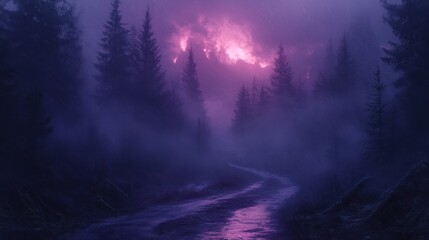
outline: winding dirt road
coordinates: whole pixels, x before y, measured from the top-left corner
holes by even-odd
[[[132,215],[111,218],[64,236],[63,240],[115,240],[170,239],[201,239],[205,240],[232,239],[276,239],[278,228],[274,219],[273,214],[283,201],[291,196],[296,192],[296,188],[286,179],[269,173],[229,164],[233,167],[258,176],[257,180],[252,184],[235,191],[210,196],[178,203],[171,203],[150,208]]]

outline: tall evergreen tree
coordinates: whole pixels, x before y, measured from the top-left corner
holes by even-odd
[[[164,93],[164,73],[161,68],[160,59],[159,48],[152,29],[152,17],[149,9],[146,10],[143,28],[139,36],[140,58],[141,64],[142,84],[144,88],[145,94],[149,95],[153,95],[153,98],[160,97],[162,98]]]
[[[11,11],[9,36],[12,44],[14,55],[12,56],[18,84],[23,96],[37,88],[45,93],[47,107],[52,112],[56,113],[56,118],[70,119],[78,117],[81,85],[80,71],[81,57],[80,35],[77,26],[77,19],[75,15],[73,6],[69,4],[66,0],[14,0],[15,8]]]
[[[143,25],[138,37],[136,45],[135,53],[133,57],[133,73],[134,73],[132,85],[134,96],[134,102],[138,108],[138,112],[143,113],[144,117],[148,117],[173,123],[178,126],[181,119],[181,107],[178,99],[176,95],[170,91],[167,90],[165,85],[165,75],[160,62],[161,58],[158,45],[152,29],[152,17],[149,8],[146,11]]]
[[[238,133],[240,134],[244,132],[248,126],[252,118],[252,110],[250,93],[249,92],[245,85],[243,85],[240,89],[237,99],[234,112],[233,125],[232,127],[234,132]]]
[[[403,0],[398,4],[392,4],[384,0],[382,1],[387,12],[385,19],[392,29],[398,40],[396,43],[390,42],[390,48],[384,50],[386,55],[384,61],[392,65],[394,69],[401,72],[401,77],[395,82],[395,86],[400,90],[400,94],[401,112],[405,113],[404,118],[406,123],[405,130],[410,143],[415,150],[429,154],[429,142],[427,137],[429,133],[429,107],[429,99],[428,95],[429,89],[429,14],[429,2],[425,0]]]
[[[142,28],[134,44],[132,55],[132,67],[133,79],[130,91],[132,96],[132,103],[135,107],[140,118],[147,122],[156,123],[162,123],[169,128],[180,128],[183,124],[181,104],[176,94],[166,89],[165,79],[165,75],[161,65],[161,57],[158,45],[152,29],[152,17],[149,8],[146,11]]]
[[[385,137],[387,129],[386,118],[386,106],[384,98],[385,90],[386,86],[381,79],[380,69],[378,67],[374,75],[374,81],[369,97],[369,101],[367,106],[369,114],[368,118],[367,127],[367,139],[368,137],[367,145],[366,154],[369,159],[376,161],[376,164],[383,164],[383,159],[386,147],[386,137]]]
[[[188,116],[188,120],[191,126],[192,132],[196,132],[195,136],[196,144],[200,150],[207,150],[209,139],[210,132],[208,119],[205,107],[204,106],[204,100],[199,81],[197,69],[197,65],[194,58],[193,49],[190,47],[187,61],[184,69],[182,78],[183,90],[183,100],[185,109]]]
[[[130,71],[129,66],[130,62],[128,37],[128,33],[124,25],[120,8],[120,0],[112,0],[111,5],[112,8],[108,20],[104,26],[103,38],[101,40],[101,52],[98,53],[98,61],[95,65],[98,71],[97,79],[98,81],[98,91],[97,93],[98,97],[104,101],[115,101],[119,100],[122,101],[127,94],[128,81],[130,76]]]
[[[291,105],[294,99],[295,89],[293,83],[292,84],[293,78],[293,73],[292,69],[289,64],[287,57],[282,44],[281,44],[278,49],[276,58],[274,64],[274,70],[271,76],[271,91],[275,100],[276,100],[279,105],[283,108]]]
[[[187,62],[184,70],[183,77],[182,81],[183,81],[185,99],[184,103],[188,106],[191,117],[191,122],[199,119],[204,122],[207,121],[206,111],[204,107],[204,101],[202,93],[199,82],[197,70],[197,66],[195,62],[192,47],[189,51]]]

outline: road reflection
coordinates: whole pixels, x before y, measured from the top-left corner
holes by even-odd
[[[234,211],[232,216],[228,219],[223,227],[218,231],[201,233],[200,238],[204,240],[225,239],[229,240],[231,239],[235,240],[244,239],[242,240],[251,239],[272,239],[278,229],[272,215],[280,205],[282,201],[288,198],[296,192],[297,188],[293,186],[281,189],[276,193],[262,200],[253,206],[239,209]]]

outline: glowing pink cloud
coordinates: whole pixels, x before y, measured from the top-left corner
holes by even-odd
[[[257,67],[264,68],[268,66],[270,61],[266,59],[266,56],[259,55],[257,50],[262,48],[252,39],[250,28],[245,25],[241,25],[234,23],[227,19],[212,21],[201,16],[196,23],[183,26],[176,26],[176,33],[171,36],[170,42],[172,45],[172,49],[173,55],[177,56],[180,52],[180,51],[185,52],[191,42],[195,44],[203,46],[203,51],[208,60],[212,55],[222,62],[228,64],[234,64],[240,61]],[[193,30],[195,29],[199,29],[199,31]]]
[[[182,33],[180,39],[180,47],[183,52],[185,52],[187,49],[189,39],[190,35],[190,32],[188,31],[186,31]]]

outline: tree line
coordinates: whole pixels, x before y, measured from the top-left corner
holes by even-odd
[[[427,58],[429,49],[427,32],[429,19],[424,13],[429,7],[425,1],[416,1],[404,0],[399,4],[392,4],[385,0],[381,2],[386,11],[384,20],[392,29],[398,40],[390,42],[390,46],[383,49],[384,55],[378,65],[383,64],[390,66],[400,75],[399,79],[387,79],[379,66],[373,65],[373,79],[365,79],[361,77],[369,74],[359,72],[365,63],[356,60],[346,35],[340,39],[338,49],[334,50],[332,42],[327,43],[325,58],[320,66],[321,70],[312,90],[300,88],[300,81],[295,78],[282,44],[278,49],[268,85],[258,87],[255,95],[255,86],[242,86],[237,95],[232,126],[233,131],[239,135],[245,136],[260,131],[257,126],[271,124],[264,122],[267,118],[277,118],[280,112],[286,117],[279,121],[284,123],[289,118],[298,114],[299,109],[309,109],[321,103],[332,106],[323,119],[313,115],[315,121],[321,121],[321,126],[313,131],[321,135],[325,134],[330,146],[327,152],[328,158],[337,163],[343,161],[335,158],[347,159],[347,152],[343,157],[339,157],[347,139],[341,136],[340,125],[356,125],[365,134],[361,152],[364,165],[389,171],[398,171],[428,156],[428,128],[426,122],[429,117],[428,104],[429,99]],[[388,97],[393,93],[395,97]]]
[[[139,127],[152,129],[158,135],[152,136],[148,134],[147,139],[159,143],[167,136],[183,136],[191,141],[186,151],[203,153],[208,150],[210,130],[197,70],[197,66],[191,49],[182,75],[183,97],[176,94],[167,85],[158,44],[152,26],[152,18],[149,8],[145,11],[144,21],[137,33],[127,28],[122,18],[121,1],[112,0],[110,13],[104,25],[95,67],[96,88],[88,93],[86,79],[82,70],[83,61],[80,23],[74,6],[69,0],[20,0],[8,1],[0,0],[0,172],[1,186],[0,195],[8,196],[0,201],[0,211],[9,217],[8,221],[29,226],[39,226],[47,222],[68,222],[72,217],[82,218],[73,213],[73,208],[91,212],[97,216],[116,211],[140,185],[149,186],[154,180],[142,184],[140,179],[131,176],[131,172],[138,172],[144,176],[165,163],[153,164],[154,159],[165,158],[145,151],[134,153],[137,149],[150,147],[136,147],[129,153],[122,149],[116,152],[108,149],[104,131],[110,131],[99,126],[88,106],[94,102],[106,117],[124,114],[123,119],[131,118]],[[78,204],[64,205],[64,199],[72,200],[82,198]],[[134,154],[144,159],[133,163]],[[70,184],[83,186],[81,188],[69,188]],[[114,162],[117,157],[122,160]],[[125,167],[128,171],[122,172]]]

